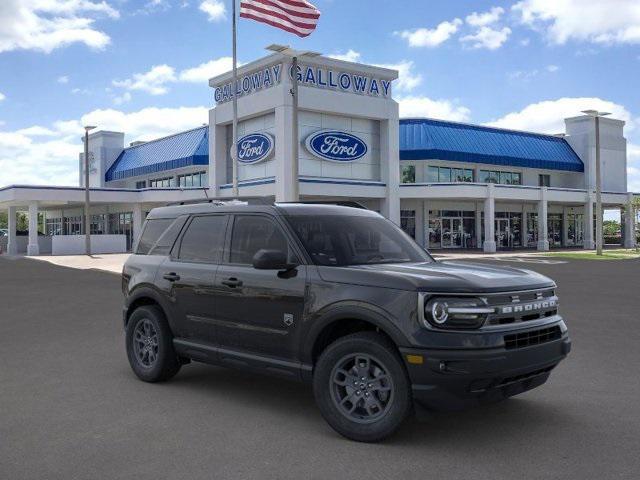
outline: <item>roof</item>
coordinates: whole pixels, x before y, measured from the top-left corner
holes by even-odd
[[[430,119],[401,119],[400,124],[400,160],[419,160],[434,159],[520,167],[583,172],[585,167],[580,159],[565,139],[557,136],[509,130]]]
[[[209,165],[208,146],[208,125],[197,128],[124,149],[113,164],[105,174],[105,181],[117,180],[195,165]]]

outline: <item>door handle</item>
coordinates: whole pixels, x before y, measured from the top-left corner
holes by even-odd
[[[242,281],[232,277],[228,279],[221,282],[224,285],[230,288],[242,287],[243,283]]]
[[[167,273],[163,275],[163,278],[171,282],[174,282],[180,280],[180,276],[177,274],[173,272],[169,273]]]

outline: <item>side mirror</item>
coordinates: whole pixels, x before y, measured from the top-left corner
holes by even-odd
[[[262,249],[257,251],[253,258],[253,268],[261,270],[289,270],[295,267],[295,265],[288,263],[286,253],[279,250]]]

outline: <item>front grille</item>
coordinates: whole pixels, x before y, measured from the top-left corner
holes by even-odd
[[[551,327],[532,331],[506,335],[504,337],[505,349],[511,349],[522,348],[545,343],[561,338],[561,331],[558,325]]]
[[[485,325],[504,325],[541,319],[558,314],[558,299],[553,289],[545,289],[543,290],[509,294],[491,295],[487,296],[487,302],[488,306],[495,307],[495,312],[489,315]]]

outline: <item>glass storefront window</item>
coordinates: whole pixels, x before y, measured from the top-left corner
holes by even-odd
[[[427,169],[427,182],[432,183],[468,182],[473,182],[473,169],[455,168],[445,167],[429,166]]]
[[[406,166],[402,166],[401,171],[401,183],[415,183],[416,179],[416,167],[413,165],[410,165]]]
[[[439,182],[442,183],[447,183],[452,181],[451,176],[451,169],[447,167],[440,167],[439,170]]]
[[[430,183],[438,183],[439,181],[439,169],[440,168],[431,166],[427,168],[427,182]]]
[[[538,239],[538,228],[537,213],[527,213],[527,232],[526,230],[527,238],[527,247],[536,247]]]
[[[429,248],[437,249],[442,248],[473,248],[476,246],[475,237],[476,232],[475,223],[475,211],[445,210],[441,211],[435,210],[431,210],[429,216]]]
[[[401,229],[410,236],[414,239],[416,238],[416,225],[415,218],[416,214],[415,210],[401,210]]]
[[[558,247],[562,245],[563,229],[563,214],[549,214],[547,220],[548,235],[548,239],[550,247]]]
[[[568,233],[567,242],[568,246],[576,246],[584,244],[584,214],[568,214],[567,216],[568,226],[567,224]]]
[[[522,185],[522,177],[521,173],[515,172],[492,171],[486,170],[480,170],[480,183],[490,183],[510,185]]]

